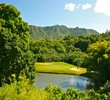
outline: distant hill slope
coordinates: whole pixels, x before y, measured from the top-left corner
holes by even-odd
[[[42,39],[47,38],[52,39],[63,38],[63,37],[68,35],[72,36],[85,35],[89,35],[94,34],[99,35],[99,34],[96,30],[83,28],[75,27],[77,28],[69,28],[63,25],[48,26],[46,27],[40,27],[32,25],[28,25],[30,26],[30,34],[32,39]]]

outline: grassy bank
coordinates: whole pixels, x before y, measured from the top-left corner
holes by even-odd
[[[78,75],[86,73],[86,68],[81,68],[74,65],[62,62],[54,62],[42,63],[36,62],[35,66],[36,70],[36,72],[40,72],[51,73],[67,74],[74,74]]]

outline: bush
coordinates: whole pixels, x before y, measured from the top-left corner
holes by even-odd
[[[107,81],[102,88],[101,86],[100,89],[101,94],[102,93],[106,93],[106,95],[109,91],[110,93],[110,81],[108,79]]]
[[[48,95],[44,90],[40,89],[41,90],[36,89],[33,85],[30,85],[30,81],[28,80],[26,80],[22,81],[24,80],[17,82],[15,81],[14,83],[10,84],[11,85],[6,84],[2,87],[0,89],[0,100],[48,100]]]

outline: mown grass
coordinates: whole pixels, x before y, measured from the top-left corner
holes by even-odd
[[[52,62],[42,63],[36,62],[35,66],[36,72],[40,72],[51,73],[67,74],[73,74],[78,75],[86,73],[86,68],[77,67],[77,66],[70,64],[62,62]],[[70,70],[73,69],[74,68],[74,70]]]

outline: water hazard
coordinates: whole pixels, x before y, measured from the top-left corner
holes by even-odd
[[[93,87],[94,85],[94,84],[90,78],[82,76],[73,75],[69,75],[57,74],[53,74],[41,73],[37,73],[36,75],[35,82],[35,86],[38,88],[45,88],[48,84],[52,84],[54,86],[58,86],[64,89],[64,90],[70,87],[75,88],[76,88],[81,91],[84,91],[88,89]]]

